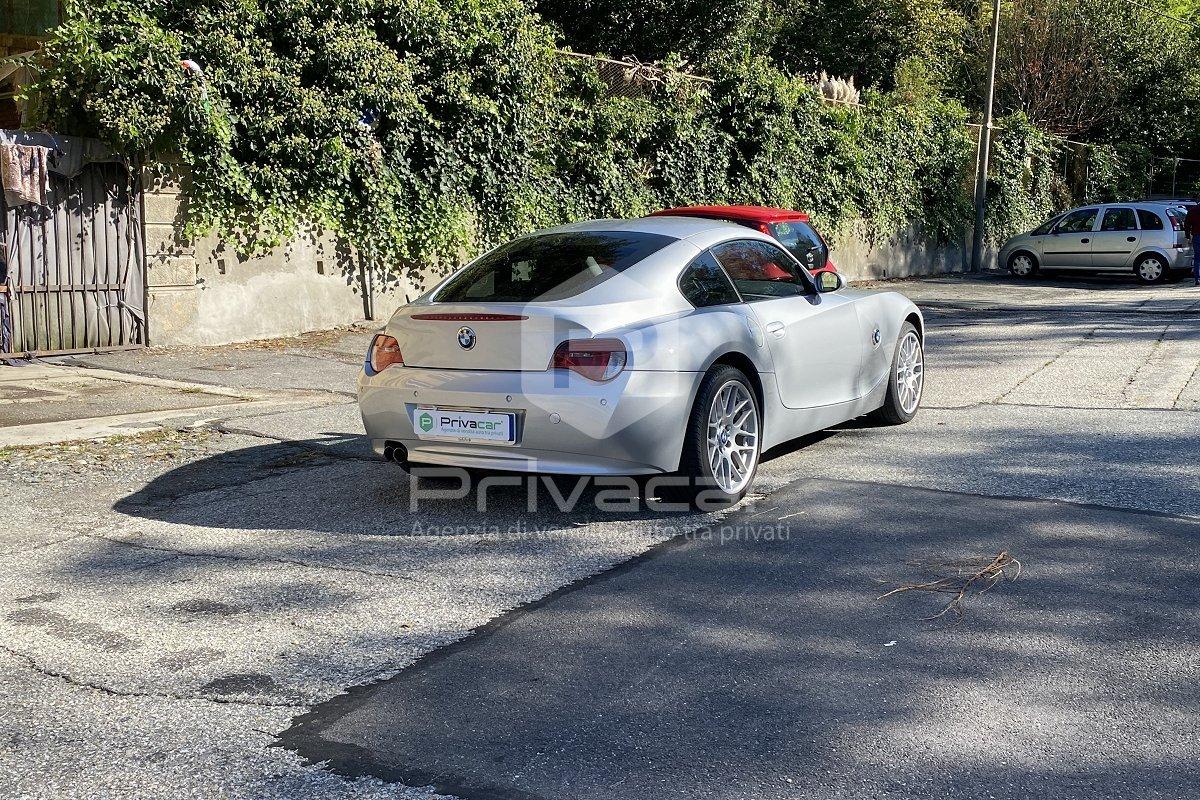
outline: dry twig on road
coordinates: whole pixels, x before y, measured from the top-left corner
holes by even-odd
[[[1005,549],[993,557],[981,557],[949,562],[932,562],[914,561],[906,562],[911,566],[923,567],[940,576],[931,581],[920,583],[906,583],[881,595],[879,599],[910,591],[919,591],[952,594],[950,601],[939,613],[923,619],[930,621],[937,620],[952,610],[960,621],[964,613],[963,604],[968,595],[986,592],[1007,576],[1011,580],[1016,580],[1021,571],[1021,563],[1010,555]]]

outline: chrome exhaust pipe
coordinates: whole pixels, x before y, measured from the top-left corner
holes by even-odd
[[[407,450],[403,445],[392,443],[387,443],[384,449],[384,459],[402,466],[407,466]]]

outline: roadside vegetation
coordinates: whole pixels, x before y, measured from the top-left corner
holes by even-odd
[[[368,258],[400,270],[448,268],[493,243],[534,228],[585,217],[630,216],[677,204],[747,202],[807,208],[830,231],[860,221],[878,239],[914,224],[933,240],[960,236],[970,221],[970,191],[987,25],[985,5],[923,0],[780,3],[776,0],[734,0],[730,3],[542,0],[533,7],[516,0],[329,0],[197,3],[180,0],[67,0],[67,19],[44,48],[41,81],[30,90],[40,124],[58,132],[95,135],[148,162],[180,163],[190,180],[188,224],[192,234],[216,229],[248,252],[273,246],[309,224],[331,227]],[[1154,154],[1200,154],[1198,31],[1113,0],[1068,5],[1061,0],[1006,0],[989,233],[998,239],[1072,202],[1131,192]],[[612,91],[593,61],[562,57],[559,48],[660,62],[667,76],[629,97]],[[824,103],[815,76],[819,70],[856,79],[861,105]],[[1065,136],[1095,143],[1072,161]],[[202,76],[179,67],[182,58],[198,63]]]

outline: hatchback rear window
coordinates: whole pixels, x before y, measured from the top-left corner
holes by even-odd
[[[482,257],[453,277],[433,298],[434,302],[530,302],[559,300],[575,296],[596,286],[677,240],[660,234],[619,231],[586,231],[547,234],[519,239],[504,245]]]

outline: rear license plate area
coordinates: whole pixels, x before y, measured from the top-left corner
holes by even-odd
[[[515,442],[516,430],[515,414],[507,412],[464,410],[430,407],[416,407],[412,413],[413,430],[418,438],[467,442],[511,444]]]

